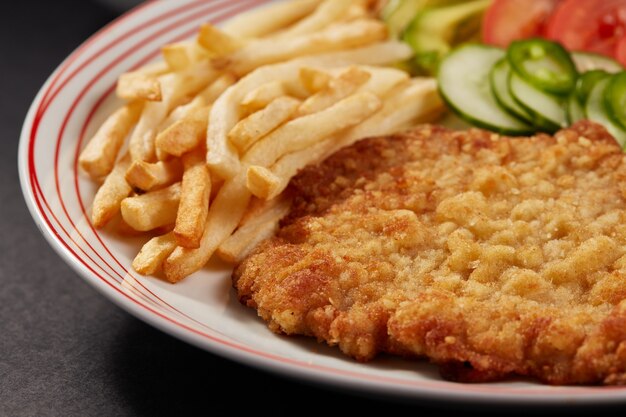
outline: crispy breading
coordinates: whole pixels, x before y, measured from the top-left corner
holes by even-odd
[[[290,191],[296,199],[277,236],[265,242],[235,270],[233,277],[241,301],[254,308],[276,333],[311,335],[364,362],[383,352],[413,357],[426,357],[440,365],[442,375],[448,379],[473,382],[496,380],[515,375],[531,376],[550,384],[626,384],[626,157],[603,128],[585,121],[552,136],[542,134],[528,138],[510,138],[479,130],[450,131],[441,127],[423,126],[407,133],[365,140],[341,151],[318,166],[307,168],[291,181]]]

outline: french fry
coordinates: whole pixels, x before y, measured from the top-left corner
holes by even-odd
[[[167,161],[161,161],[154,163],[150,163],[143,161],[134,161],[126,173],[125,178],[129,185],[144,191],[149,191],[170,185],[181,180],[183,170],[181,162],[176,159],[171,159]]]
[[[224,73],[212,83],[199,93],[197,97],[201,97],[205,104],[210,104],[214,103],[217,99],[224,91],[235,83],[238,79],[231,73]]]
[[[124,221],[136,230],[141,231],[146,231],[170,224],[175,222],[181,193],[181,183],[176,183],[166,188],[133,197],[126,197],[121,203],[121,213]]]
[[[245,211],[251,196],[245,185],[245,172],[225,182],[218,193],[210,208],[205,229],[198,248],[192,249],[177,247],[163,264],[163,271],[168,281],[177,282],[200,269],[207,263],[219,245],[229,237],[238,225]]]
[[[157,135],[154,143],[157,148],[170,155],[179,156],[194,149],[205,139],[210,111],[210,106],[202,106],[194,108],[185,116]]]
[[[346,14],[351,5],[352,1],[338,0],[324,0],[315,10],[314,12],[304,18],[288,28],[276,34],[276,38],[291,38],[302,35],[313,33],[328,26],[339,19]]]
[[[227,68],[240,75],[245,74],[261,66],[308,55],[313,55],[354,48],[374,43],[386,39],[387,33],[385,25],[377,20],[360,20],[343,24],[335,24],[321,31],[308,35],[303,35],[292,38],[269,39],[253,41],[235,52],[227,56],[230,64]]]
[[[159,62],[150,64],[137,70],[122,74],[118,79],[116,93],[118,97],[129,101],[138,100],[160,101],[162,99],[161,86],[158,77],[168,72],[170,68],[163,62]]]
[[[244,96],[240,103],[241,114],[249,115],[266,107],[268,104],[277,99],[288,94],[285,85],[282,81],[272,81],[261,85]]]
[[[233,36],[244,38],[253,38],[265,36],[286,27],[313,12],[319,4],[321,0],[293,0],[288,2],[276,2],[247,13],[241,14],[231,19],[224,25],[223,30]]]
[[[328,53],[310,57],[303,58],[301,62],[304,64],[313,64],[320,66],[328,62],[334,62],[333,66],[337,67],[350,64],[375,65],[393,64],[402,61],[411,57],[413,52],[407,44],[397,41],[384,41],[370,44],[362,47]]]
[[[215,102],[210,114],[210,122],[207,132],[207,163],[211,171],[221,178],[226,179],[233,178],[240,170],[239,156],[236,148],[228,139],[228,134],[239,120],[241,102],[247,94],[264,84],[278,80],[289,81],[299,80],[299,69],[304,65],[308,65],[315,60],[309,58],[275,65],[265,66],[239,80],[237,84],[225,91]],[[326,66],[330,67],[338,65],[336,56],[330,55],[320,60],[319,66]]]
[[[195,94],[217,78],[219,74],[206,62],[201,62],[183,71],[169,74],[159,77],[162,93],[162,101],[146,103],[138,123],[130,139],[129,150],[132,160],[140,160],[151,162],[156,161],[155,138],[158,132],[158,128],[173,108],[179,105],[187,96]]]
[[[92,222],[95,228],[100,228],[107,224],[120,210],[121,202],[132,192],[132,188],[128,184],[125,179],[125,174],[131,162],[129,154],[127,154],[118,161],[112,171],[109,173],[104,182],[98,190],[94,198],[92,210]]]
[[[182,181],[180,202],[174,230],[174,235],[179,246],[187,248],[198,248],[204,231],[209,209],[209,200],[211,192],[211,180],[208,169],[205,162],[205,150],[201,148],[182,156],[185,167]]]
[[[79,163],[82,169],[89,174],[92,179],[99,179],[109,174],[115,165],[115,161],[127,135],[136,123],[141,113],[143,103],[139,101],[134,101],[122,107],[109,116],[101,126],[82,152],[79,158]]]
[[[278,98],[261,110],[254,113],[238,122],[229,133],[228,137],[240,150],[245,151],[259,139],[267,134],[291,118],[298,108],[301,102],[297,99],[286,96]]]
[[[398,70],[394,68],[385,68],[361,65],[360,68],[365,71],[369,72],[370,76],[369,80],[360,86],[358,92],[368,91],[375,94],[379,97],[383,97],[399,84],[409,80],[409,75],[403,71]]]
[[[269,194],[273,194],[274,190],[282,186],[281,178],[276,175],[268,168],[256,165],[248,167],[247,174],[247,179],[246,186],[254,196],[263,199],[268,199]]]
[[[259,197],[271,199],[279,195],[287,186],[291,178],[307,165],[320,161],[344,147],[349,146],[358,140],[367,137],[385,135],[401,130],[417,123],[435,119],[443,108],[443,104],[438,94],[435,80],[417,79],[397,86],[389,95],[381,109],[372,116],[360,124],[342,134],[325,140],[303,150],[286,155],[275,163],[271,168],[272,175],[266,174],[256,176],[255,190],[264,190]],[[277,177],[281,182],[276,182]]]
[[[329,107],[342,99],[352,94],[363,84],[369,80],[371,76],[369,72],[363,70],[355,66],[353,66],[344,71],[336,78],[332,78],[326,87],[310,97],[302,103],[298,110],[297,115],[302,116],[318,112]]]
[[[250,216],[247,221],[242,223],[236,231],[218,247],[217,254],[224,260],[231,263],[239,263],[262,241],[272,236],[278,228],[279,223],[282,218],[288,214],[292,202],[283,198],[278,198],[270,201],[266,201],[259,209],[255,211],[254,216]]]
[[[243,42],[238,39],[219,29],[209,23],[205,23],[200,28],[197,38],[197,43],[203,47],[207,51],[216,56],[222,56],[233,52],[239,49],[243,46]]]
[[[163,132],[176,122],[184,118],[191,116],[200,108],[212,104],[225,90],[236,82],[236,78],[233,74],[225,73],[198,93],[190,102],[179,106],[173,109],[164,121],[160,125],[158,129],[159,132]]]
[[[249,165],[257,165],[268,167],[285,154],[301,150],[345,129],[360,123],[381,107],[381,100],[371,92],[358,93],[340,101],[332,106],[319,112],[292,120],[285,124],[254,144],[242,158],[242,162]]]
[[[308,92],[313,94],[325,89],[328,85],[332,78],[330,74],[316,68],[308,67],[302,67],[300,70],[300,81],[304,87]]]
[[[173,232],[171,232],[163,235],[154,237],[147,242],[142,248],[133,261],[132,266],[139,273],[145,275],[150,275],[155,273],[161,266],[164,260],[173,252],[177,245]]]
[[[201,60],[209,58],[210,54],[195,41],[187,41],[169,44],[163,47],[161,51],[164,59],[171,71],[181,71],[191,66]]]

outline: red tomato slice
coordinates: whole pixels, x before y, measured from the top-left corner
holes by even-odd
[[[626,0],[565,0],[556,9],[549,21],[546,34],[550,38],[558,41],[571,50],[584,50],[613,56],[618,42],[626,35]]]
[[[560,2],[560,0],[494,0],[486,12],[483,22],[483,42],[503,47],[507,47],[512,40],[522,39],[542,35],[547,21],[551,13]]]
[[[626,66],[626,37],[623,37],[617,44],[617,46],[615,52],[615,57],[625,68]]]

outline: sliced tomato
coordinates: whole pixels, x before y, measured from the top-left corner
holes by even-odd
[[[564,0],[556,9],[549,21],[546,33],[547,37],[560,42],[570,50],[582,50],[599,53],[610,56],[614,56],[618,42],[626,35],[626,0]]]
[[[626,37],[623,37],[617,44],[615,52],[615,57],[619,63],[620,62],[625,68],[626,66]]]
[[[562,0],[494,0],[487,11],[483,21],[483,41],[486,43],[503,47],[507,47],[511,41],[542,35],[549,17],[552,12]]]

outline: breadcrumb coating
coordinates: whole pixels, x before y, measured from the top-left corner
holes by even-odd
[[[266,241],[234,271],[233,279],[241,301],[256,310],[274,332],[307,335],[335,346],[360,361],[368,361],[380,352],[426,358],[440,365],[441,374],[450,380],[478,382],[497,380],[514,375],[530,376],[551,384],[626,384],[626,157],[606,130],[590,122],[581,122],[552,136],[542,134],[528,138],[508,138],[481,130],[453,131],[426,124],[406,133],[364,140],[301,172],[289,185],[295,204],[276,237]]]

